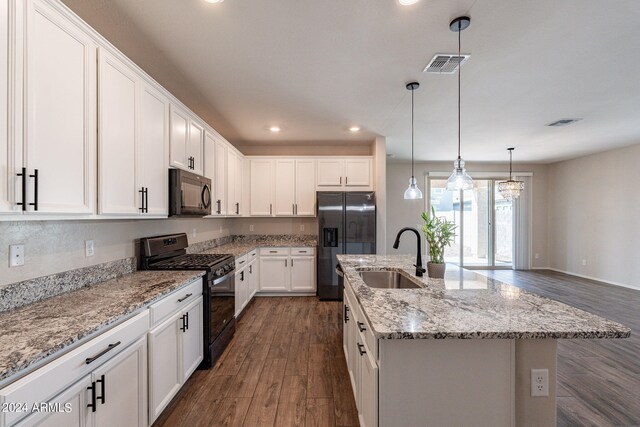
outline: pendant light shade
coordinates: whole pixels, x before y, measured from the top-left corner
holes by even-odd
[[[507,200],[513,200],[518,198],[520,194],[524,189],[524,182],[515,180],[512,179],[512,155],[514,148],[508,148],[509,153],[510,157],[509,166],[509,179],[506,181],[499,182],[498,189],[503,198]]]
[[[465,162],[461,157],[461,61],[461,32],[470,25],[470,17],[458,17],[450,23],[450,30],[458,33],[458,156],[454,163],[454,169],[447,181],[446,188],[450,191],[454,191],[467,190],[473,188],[473,182],[471,177],[466,173]]]
[[[419,88],[419,82],[411,82],[406,85],[407,89],[411,91],[411,100],[412,104],[411,115],[411,147],[412,151],[411,164],[411,177],[409,180],[409,184],[408,188],[404,191],[404,199],[408,200],[411,199],[423,199],[423,194],[417,185],[417,181],[414,176],[414,91]]]

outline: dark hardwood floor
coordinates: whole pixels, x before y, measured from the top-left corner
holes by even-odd
[[[209,371],[196,371],[179,394],[155,423],[156,427],[203,426],[359,426],[357,413],[342,348],[341,302],[321,302],[315,297],[256,298],[239,322],[234,339],[214,368]]]
[[[557,403],[558,409],[557,426],[640,426],[640,291],[628,289],[551,271],[522,271],[499,270],[478,272],[524,289],[591,312],[624,324],[633,330],[629,339],[609,340],[560,340],[558,346],[558,392]]]
[[[336,302],[321,302],[313,297],[304,298],[289,297],[285,298],[257,298],[240,321],[234,339],[213,370],[196,371],[181,392],[153,426],[358,426],[358,420],[342,350],[341,304]],[[531,291],[619,321],[633,329],[631,338],[623,340],[560,340],[558,348],[558,426],[640,426],[640,292],[549,271],[518,272],[503,270],[482,273]]]

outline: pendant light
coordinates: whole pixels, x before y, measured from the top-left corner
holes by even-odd
[[[423,197],[422,192],[417,185],[417,182],[414,176],[414,91],[419,88],[419,82],[411,82],[406,85],[406,89],[411,91],[411,177],[409,181],[409,185],[404,194],[404,199],[422,199]]]
[[[454,163],[454,169],[447,181],[446,188],[451,191],[469,190],[473,188],[473,182],[471,177],[466,173],[465,162],[461,157],[461,107],[461,61],[461,32],[470,25],[470,17],[460,17],[453,20],[450,24],[450,30],[458,33],[458,156]]]
[[[509,179],[498,183],[498,189],[500,193],[504,199],[509,200],[518,199],[520,192],[524,190],[524,182],[515,180],[512,179],[512,154],[514,149],[513,147],[508,149],[510,157],[509,164]]]

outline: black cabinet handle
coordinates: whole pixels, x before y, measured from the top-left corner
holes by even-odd
[[[249,273],[252,274],[252,265],[250,265],[249,268]]]
[[[342,177],[340,177],[340,185],[342,185]]]
[[[105,404],[105,376],[101,374],[101,378],[97,380],[96,380],[95,384],[100,383],[101,385],[101,395],[99,396],[97,396],[97,401],[98,400],[102,403],[100,404]]]
[[[187,331],[189,328],[189,312],[186,312],[185,315],[185,327]]]
[[[288,265],[288,261],[289,260],[285,259],[285,267],[289,266]]]
[[[367,329],[364,327],[364,323],[358,321],[357,323],[358,327],[358,329],[361,331],[359,332],[363,332]]]
[[[145,187],[145,213],[148,213],[148,205],[149,207],[148,198],[148,187]]]
[[[349,317],[349,313],[350,309],[346,304],[344,307],[344,323],[346,323],[350,320]]]
[[[29,204],[29,205],[34,207],[34,211],[38,211],[38,169],[34,169],[34,174],[28,176],[34,178],[34,202]]]
[[[183,298],[178,299],[177,302],[182,302],[189,298],[189,297],[193,295],[192,293],[190,293],[186,294]]]
[[[240,274],[240,280],[243,281],[244,281],[244,272],[243,270]]]
[[[22,201],[16,203],[17,205],[22,207],[21,209],[22,211],[26,211],[26,205],[27,207],[26,198],[26,185],[27,185],[26,181],[27,175],[26,168],[23,167],[20,174],[18,172],[17,176],[21,177],[21,181],[22,186],[21,193]]]
[[[359,352],[361,356],[367,353],[363,349],[364,347],[365,346],[359,343],[357,343],[358,349]]]
[[[236,214],[239,215],[239,203],[236,203]]]
[[[348,177],[349,176],[345,177],[345,185],[348,185]]]
[[[141,196],[141,206],[139,209],[141,213],[144,213],[145,211],[145,192],[144,187],[140,187],[142,188],[139,191],[139,192]]]
[[[87,408],[91,408],[92,412],[96,412],[96,387],[95,389],[96,383],[92,382],[90,387],[87,387],[87,390],[91,390],[91,403],[87,404]]]
[[[182,323],[182,327],[180,327],[180,330],[184,332],[186,332],[187,328],[186,323],[186,314],[181,317]]]
[[[221,214],[221,201],[219,198],[216,203],[217,203],[217,214]]]
[[[291,267],[295,266],[294,265],[294,260],[292,257],[291,262]]]
[[[121,344],[121,341],[119,341],[113,344],[109,344],[107,348],[103,350],[94,356],[86,359],[85,362],[87,365],[93,362],[105,354]]]
[[[270,215],[272,215],[272,204],[270,204]]]

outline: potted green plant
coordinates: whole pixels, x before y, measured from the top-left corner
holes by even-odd
[[[444,261],[444,250],[454,242],[456,225],[453,222],[441,217],[436,216],[435,210],[432,206],[431,212],[423,212],[421,216],[425,223],[422,228],[424,234],[429,248],[430,261],[426,264],[429,277],[434,278],[444,278],[446,265]]]

